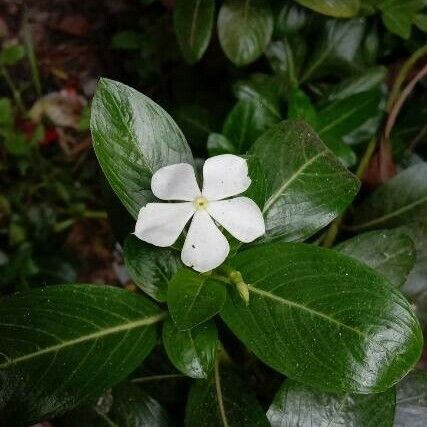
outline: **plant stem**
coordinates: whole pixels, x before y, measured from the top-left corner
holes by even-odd
[[[30,26],[28,20],[28,12],[26,6],[24,10],[23,21],[23,36],[25,43],[26,48],[31,70],[33,82],[38,97],[42,97],[42,88],[39,70],[33,44],[31,31]]]
[[[142,377],[132,379],[131,382],[136,383],[141,383],[154,381],[158,381],[170,379],[181,378],[185,378],[186,376],[182,374],[165,374],[161,375],[157,375]]]
[[[19,91],[16,87],[8,71],[5,66],[1,65],[1,71],[3,75],[5,80],[11,91],[15,100],[15,102],[19,110],[22,115],[26,115],[26,109],[23,103],[20,92]]]
[[[391,112],[390,111],[399,95],[400,90],[402,85],[406,78],[409,72],[416,62],[423,56],[427,54],[427,45],[425,45],[415,51],[405,62],[401,68],[394,82],[393,86],[391,90],[387,104],[387,112]]]

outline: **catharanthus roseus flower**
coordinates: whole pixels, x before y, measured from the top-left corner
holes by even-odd
[[[229,243],[215,223],[220,225],[238,240],[247,243],[265,234],[265,225],[261,211],[254,201],[247,197],[232,197],[242,193],[248,189],[251,183],[246,160],[234,155],[225,154],[209,158],[203,165],[203,187],[201,191],[197,183],[193,167],[185,163],[175,164],[161,168],[152,177],[151,188],[154,195],[160,199],[170,201],[185,201],[180,203],[149,203],[140,210],[135,229],[135,235],[142,240],[157,246],[165,247],[173,245],[190,219],[192,219],[182,250],[181,257],[184,264],[200,272],[204,272],[214,269],[223,263],[229,252]]]

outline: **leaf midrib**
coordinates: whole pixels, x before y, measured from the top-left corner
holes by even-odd
[[[114,326],[115,327],[108,328],[86,335],[81,336],[68,341],[62,341],[61,343],[53,345],[31,353],[28,353],[22,356],[12,359],[10,359],[0,365],[0,369],[8,368],[11,365],[19,363],[46,354],[59,351],[65,348],[88,341],[94,340],[123,331],[128,331],[143,326],[154,324],[162,320],[168,316],[168,312],[160,312],[158,314],[131,322]]]
[[[394,211],[369,221],[353,226],[347,228],[356,231],[368,227],[379,224],[384,221],[386,221],[407,211],[427,201],[427,195]]]
[[[321,312],[312,309],[308,307],[290,300],[284,298],[267,291],[258,288],[252,285],[248,285],[248,289],[252,292],[279,302],[294,308],[305,311],[313,315],[324,319],[330,322],[330,323],[334,323],[341,327],[349,330],[359,336],[366,337],[361,331],[346,324],[341,322],[340,321]]]
[[[308,160],[292,175],[277,189],[266,203],[263,209],[263,213],[267,212],[272,205],[281,197],[288,186],[304,172],[304,170],[322,156],[327,153],[327,150],[323,150]]]

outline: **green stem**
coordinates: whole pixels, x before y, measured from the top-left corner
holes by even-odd
[[[16,87],[10,75],[5,66],[1,65],[1,71],[5,80],[11,91],[15,100],[17,106],[19,110],[22,115],[26,115],[26,109],[23,103],[20,92],[19,91]]]
[[[42,88],[39,70],[33,44],[31,30],[28,21],[28,13],[26,7],[24,11],[23,22],[23,35],[24,39],[31,70],[33,82],[38,97],[42,97]]]
[[[424,45],[413,53],[410,58],[407,59],[401,68],[394,82],[393,86],[391,90],[387,104],[387,112],[391,112],[390,111],[398,97],[402,86],[408,74],[411,69],[420,58],[427,54],[427,45]]]

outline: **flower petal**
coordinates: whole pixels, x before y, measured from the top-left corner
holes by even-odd
[[[201,195],[199,187],[196,180],[194,169],[190,164],[184,163],[175,164],[160,168],[154,174],[151,181],[151,189],[155,196],[163,200],[179,200],[192,201]]]
[[[134,233],[138,238],[142,240],[157,246],[164,247],[171,246],[178,238],[187,223],[195,211],[193,203],[189,202],[183,203],[149,203],[144,207],[140,209]]]
[[[222,264],[228,255],[229,251],[229,245],[227,240],[215,224],[212,219],[206,211],[200,210],[195,213],[187,234],[181,255],[181,258],[184,264],[199,272],[205,272],[213,269]]]
[[[248,243],[265,234],[265,223],[260,209],[252,199],[245,197],[238,197],[233,199],[209,202],[208,209],[209,214],[231,234],[237,239],[243,242]]]
[[[251,179],[248,175],[248,168],[246,159],[230,154],[223,154],[207,159],[204,164],[203,169],[203,187],[202,194],[209,200],[219,200],[239,194],[248,189],[251,183]]]

